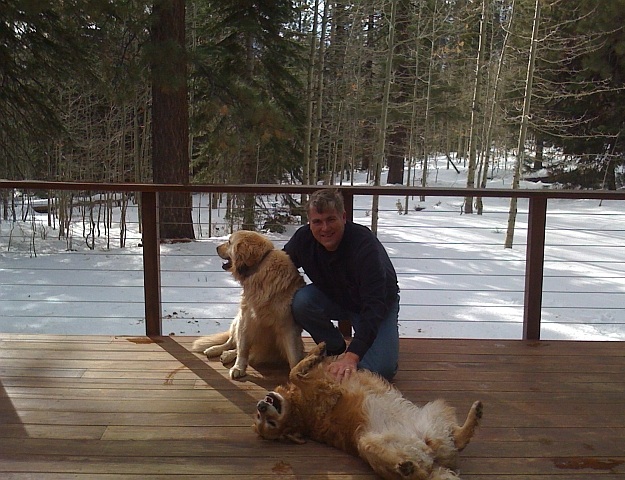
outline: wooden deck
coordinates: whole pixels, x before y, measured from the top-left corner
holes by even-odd
[[[250,428],[256,401],[269,389],[286,379],[285,372],[253,372],[242,382],[229,381],[226,370],[217,361],[208,361],[188,351],[192,339],[187,337],[130,338],[126,337],[27,335],[0,334],[0,478],[4,480],[23,479],[182,479],[377,479],[364,462],[327,446],[309,442],[304,445],[288,445],[259,439]],[[483,425],[460,458],[461,477],[473,480],[613,479],[625,477],[625,344],[587,342],[401,339],[400,369],[395,382],[408,398],[420,404],[441,396],[457,407],[459,416],[465,415],[473,401],[480,398],[485,404]]]

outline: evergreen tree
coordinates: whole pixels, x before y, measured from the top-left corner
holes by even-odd
[[[197,47],[195,51],[195,97],[194,134],[198,147],[194,152],[194,167],[198,180],[233,183],[271,183],[284,180],[285,171],[301,178],[298,150],[301,135],[303,98],[298,96],[301,86],[296,75],[301,67],[301,50],[294,40],[291,29],[296,13],[291,1],[263,1],[259,2],[216,0],[198,6]],[[255,197],[249,194],[243,198],[243,228],[253,229],[255,222]]]
[[[100,31],[92,26],[95,19],[101,18],[103,12],[97,2],[82,1],[70,2],[42,2],[31,0],[0,2],[0,79],[2,86],[0,90],[0,175],[10,178],[45,178],[46,170],[42,157],[48,152],[51,141],[63,131],[56,86],[62,84],[70,78],[88,78],[91,71],[87,53],[89,46],[97,47],[101,41]]]
[[[546,137],[550,143],[562,147],[564,152],[575,159],[576,166],[572,169],[567,166],[553,173],[563,183],[593,188],[616,188],[615,170],[623,162],[622,157],[625,147],[623,132],[625,125],[625,110],[623,106],[623,92],[625,88],[625,32],[622,25],[625,20],[625,0],[597,0],[592,2],[579,1],[558,10],[558,16],[562,16],[562,22],[576,16],[580,20],[565,26],[568,36],[586,40],[577,56],[572,55],[549,77],[553,83],[561,86],[560,94],[546,106],[566,117],[577,121],[568,123],[565,132],[557,131]]]

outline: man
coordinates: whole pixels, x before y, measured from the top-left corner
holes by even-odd
[[[344,356],[330,364],[329,370],[339,382],[346,378],[358,368],[365,368],[378,373],[389,380],[396,374],[399,348],[398,320],[399,304],[399,290],[395,270],[382,244],[367,227],[347,221],[343,198],[337,189],[324,189],[313,192],[307,205],[309,223],[297,230],[284,248],[298,268],[302,268],[312,283],[298,290],[293,299],[292,310],[295,321],[318,342],[325,341],[328,355],[338,355],[347,350]],[[354,328],[354,337],[347,348],[343,336],[331,320],[349,320]]]

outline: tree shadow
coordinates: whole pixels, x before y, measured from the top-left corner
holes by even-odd
[[[252,415],[256,412],[257,392],[253,390],[245,390],[241,388],[236,388],[239,384],[243,386],[250,383],[254,384],[266,390],[273,390],[277,385],[288,382],[288,368],[278,368],[274,366],[259,366],[251,371],[248,375],[239,380],[233,381],[225,377],[192,352],[167,335],[159,337],[150,337],[154,342],[192,372],[200,379],[206,383],[208,387],[217,391],[244,413]],[[258,376],[252,372],[258,372]]]

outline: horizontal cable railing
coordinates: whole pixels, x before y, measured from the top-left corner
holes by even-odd
[[[625,339],[625,214],[622,210],[625,192],[542,190],[482,190],[360,186],[343,188],[350,215],[358,223],[371,225],[371,194],[390,198],[379,211],[378,235],[393,260],[401,287],[400,334],[407,336],[475,338],[554,338]],[[32,191],[75,192],[76,198],[88,192],[128,193],[123,242],[120,233],[120,207],[114,204],[104,226],[103,211],[81,204],[73,207],[71,231],[60,237],[58,224],[48,228],[45,207],[15,220],[0,222],[0,331],[136,335],[150,333],[197,335],[226,329],[237,310],[240,288],[222,269],[214,248],[236,227],[226,215],[224,205],[209,210],[209,196],[222,193],[251,193],[267,196],[276,209],[277,195],[309,193],[323,187],[288,185],[174,185],[102,184],[0,181],[0,188],[15,189],[25,194]],[[146,252],[157,237],[146,238],[146,202],[138,202],[139,198],[157,197],[157,191],[179,191],[194,193],[193,221],[197,242],[156,244],[152,257]],[[513,196],[519,198],[513,249],[503,249],[509,210],[503,202]],[[483,196],[485,205],[483,215],[461,215],[465,196]],[[532,222],[541,215],[547,219],[537,248],[527,241]],[[285,233],[267,233],[280,249],[298,225],[290,222]],[[591,200],[602,207],[581,212],[575,205]],[[406,213],[398,208],[408,194],[410,207]],[[538,274],[528,267],[538,255]]]

